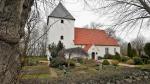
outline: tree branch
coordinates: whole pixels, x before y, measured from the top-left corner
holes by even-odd
[[[150,14],[150,6],[148,4],[147,5],[145,1],[141,0],[138,1],[142,4],[140,5],[143,5],[144,9]]]

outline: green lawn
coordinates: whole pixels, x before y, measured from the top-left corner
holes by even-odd
[[[111,75],[118,74],[122,73],[124,70],[129,70],[125,68],[128,68],[123,66],[117,66],[119,67],[115,68],[112,66],[107,66],[103,67],[106,69],[100,69],[99,66],[97,66],[95,62],[91,61],[90,61],[85,64],[81,64],[80,66],[76,66],[76,67],[70,69],[68,73],[67,71],[67,76],[71,78],[71,77],[73,78],[80,77],[81,75],[87,78],[98,74],[111,76]],[[64,71],[56,68],[51,68],[47,66],[49,65],[45,64],[42,64],[38,63],[37,65],[31,66],[27,66],[23,67],[23,71],[26,73],[23,73],[22,78],[25,79],[32,79],[36,78],[43,79],[58,78],[62,78],[66,75],[64,75]],[[47,60],[46,57],[29,57],[30,61],[45,61]],[[150,69],[150,64],[148,65],[134,65],[138,68],[143,69]],[[101,70],[98,70],[99,69]]]
[[[21,78],[26,79],[31,79],[36,78],[45,79],[49,79],[50,78],[50,74],[30,74],[32,75],[28,74],[30,75],[25,75]]]
[[[47,57],[45,56],[29,56],[31,57],[27,57],[29,61],[47,61]]]
[[[136,65],[136,67],[142,69],[146,69],[150,70],[150,64],[146,64],[144,65]]]

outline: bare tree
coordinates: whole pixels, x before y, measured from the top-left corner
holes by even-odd
[[[116,31],[115,30],[111,28],[108,28],[104,31],[106,31],[106,34],[107,32],[109,36],[116,38],[116,33],[115,35]]]
[[[130,32],[136,29],[140,32],[141,28],[144,28],[150,26],[150,0],[93,0],[95,1],[88,0],[84,0],[87,5],[87,7],[89,7],[93,11],[102,13],[106,15],[109,14],[111,14],[111,18],[113,19],[114,23],[113,27],[117,29],[118,28],[119,30],[119,27],[122,31],[126,31]]]
[[[95,29],[100,28],[104,26],[102,23],[98,23],[92,22],[88,25],[83,26],[85,27]]]
[[[47,34],[42,35],[44,34],[42,33],[46,33],[47,26],[45,25],[42,27],[39,28],[43,28],[41,30],[38,29],[39,27],[35,28],[32,32],[30,36],[30,38],[27,51],[27,55],[30,56],[44,56],[46,52],[47,37]],[[40,35],[39,30],[41,33]],[[43,35],[42,37],[40,36]],[[41,37],[40,39],[38,38]]]
[[[127,56],[127,50],[128,42],[122,41],[120,43],[120,49],[121,53],[123,56]]]
[[[142,36],[140,36],[138,37],[131,42],[132,46],[135,48],[138,53],[138,54],[140,57],[142,53],[140,53],[144,50],[143,49],[145,42],[145,38]]]
[[[48,39],[47,37],[47,33],[46,33],[41,40],[41,56],[42,56],[46,55],[47,43],[47,39]],[[42,29],[43,33],[44,34],[47,30],[48,29],[46,23],[44,24]]]
[[[103,23],[99,23],[91,22],[89,26],[90,27],[94,29],[95,28],[99,28],[105,25],[101,24]]]
[[[27,64],[27,57],[26,59],[27,55],[29,46],[29,44],[31,40],[31,36],[33,32],[36,28],[36,27],[40,21],[39,17],[36,10],[32,10],[29,18],[25,26],[25,34],[22,40],[20,46],[21,44],[21,48],[22,50],[21,51],[22,55],[21,53],[22,57],[21,59],[22,59],[21,63],[23,64],[21,65]]]

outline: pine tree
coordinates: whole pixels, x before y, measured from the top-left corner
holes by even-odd
[[[59,41],[57,45],[57,52],[61,51],[64,47],[63,43],[60,41]]]
[[[132,58],[133,57],[132,50],[131,43],[128,43],[128,50],[127,50],[128,52],[128,56]]]
[[[52,58],[54,58],[58,57],[58,53],[63,49],[64,49],[64,46],[62,42],[60,40],[56,46],[54,43],[53,43],[49,45],[49,50],[51,53]]]

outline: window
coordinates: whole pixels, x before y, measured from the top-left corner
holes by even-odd
[[[64,20],[61,20],[61,23],[64,23]]]
[[[109,54],[109,48],[105,48],[105,54]]]
[[[96,56],[98,54],[96,51]]]
[[[60,39],[63,40],[64,38],[64,36],[60,36]]]
[[[117,52],[115,47],[114,49],[114,53],[116,53]]]

